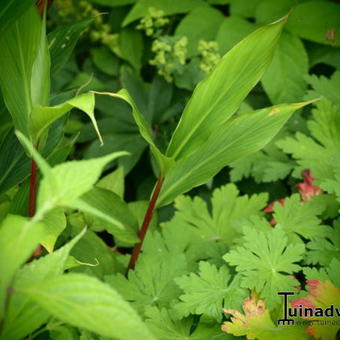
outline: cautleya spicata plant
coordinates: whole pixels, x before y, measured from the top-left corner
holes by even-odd
[[[235,114],[239,107],[252,88],[257,84],[271,62],[274,52],[287,17],[258,29],[241,41],[224,56],[208,77],[199,83],[187,104],[164,153],[156,144],[149,125],[127,90],[123,89],[116,93],[92,91],[71,97],[52,105],[50,95],[50,79],[51,69],[56,71],[71,52],[76,40],[75,29],[64,33],[70,35],[69,44],[60,44],[60,34],[56,33],[47,41],[45,15],[41,17],[33,1],[25,1],[18,9],[9,3],[6,9],[6,18],[0,17],[0,66],[0,82],[3,99],[12,118],[18,139],[32,159],[28,218],[15,214],[8,214],[3,221],[0,231],[0,266],[2,271],[0,279],[0,339],[19,339],[36,331],[36,336],[44,324],[57,330],[60,325],[57,320],[97,334],[103,337],[114,337],[122,340],[137,339],[151,340],[155,338],[135,310],[111,287],[97,279],[81,273],[64,273],[65,270],[81,265],[70,253],[86,232],[82,230],[70,241],[54,252],[55,242],[66,226],[65,211],[79,211],[106,224],[112,233],[123,244],[135,244],[127,270],[134,269],[137,261],[155,209],[173,202],[175,198],[195,187],[205,183],[225,166],[264,147],[279,131],[293,113],[311,102],[282,104],[246,113]],[[129,157],[125,151],[118,152],[95,159],[64,162],[47,162],[42,155],[47,153],[53,134],[53,125],[73,108],[79,109],[88,115],[101,139],[94,115],[95,97],[104,95],[125,101],[129,105],[140,134],[148,144],[158,167],[158,179],[154,189],[138,235],[138,220],[129,211],[128,206],[119,195],[101,188],[97,182],[106,164],[119,157]],[[24,264],[40,244],[47,250],[48,254],[30,263]],[[37,165],[43,177],[38,185]],[[107,205],[107,201],[115,203],[113,207]]]

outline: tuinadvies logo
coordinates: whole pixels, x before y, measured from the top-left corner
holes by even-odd
[[[309,318],[318,318],[316,317],[329,318],[340,317],[340,307],[338,306],[331,305],[325,308],[317,307],[314,308],[306,307],[301,304],[297,306],[292,307],[288,305],[288,296],[294,295],[294,292],[279,292],[276,294],[283,296],[283,302],[284,314],[283,318],[277,320],[277,325],[294,325],[295,323],[294,317]],[[318,320],[313,320],[316,321]]]

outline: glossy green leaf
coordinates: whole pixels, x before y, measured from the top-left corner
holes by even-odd
[[[149,125],[145,118],[139,111],[137,106],[130,95],[128,91],[123,89],[117,93],[103,92],[99,92],[93,91],[93,93],[101,95],[107,95],[116,98],[120,98],[126,102],[130,105],[132,110],[132,114],[142,136],[146,141],[149,145],[153,155],[157,161],[161,172],[163,174],[167,172],[167,170],[173,166],[174,162],[171,158],[164,155],[162,153],[159,149],[154,142],[152,133]]]
[[[123,340],[156,340],[140,318],[130,305],[121,298],[118,293],[107,285],[94,278],[80,274],[67,274],[20,290],[55,317],[63,321],[78,327],[86,329],[107,337],[113,337]]]
[[[25,153],[24,149],[20,144],[13,131],[9,131],[8,133],[0,145],[0,193],[6,192],[7,190],[21,182],[28,175],[30,170],[31,162]]]
[[[272,62],[262,78],[262,84],[268,96],[273,104],[302,101],[307,87],[306,77],[308,74],[308,57],[303,44],[300,39],[287,32],[283,32],[278,43]]]
[[[188,15],[183,18],[179,24],[176,29],[175,34],[179,36],[186,36],[188,39],[188,57],[198,54],[198,44],[199,40],[211,41],[214,40],[219,27],[224,19],[223,14],[219,11],[211,7],[203,6],[204,7],[199,7],[191,11]]]
[[[17,20],[9,25],[4,32],[0,33],[0,65],[3,65],[0,69],[0,84],[5,103],[13,119],[16,128],[27,136],[29,132],[28,127],[29,118],[32,108],[31,78],[33,65],[37,55],[41,38],[41,20],[36,8],[33,5],[28,11]]]
[[[130,28],[124,28],[119,35],[119,42],[122,54],[122,58],[128,61],[134,68],[139,69],[141,66],[141,60],[143,52],[143,45],[144,47],[142,34],[140,31]]]
[[[142,17],[147,15],[149,13],[148,11],[151,7],[164,12],[164,15],[170,15],[178,13],[184,13],[188,12],[193,9],[200,6],[205,5],[205,2],[201,0],[161,0],[163,1],[155,0],[138,0],[126,17],[123,22],[123,26],[127,26],[130,23]]]
[[[102,138],[100,134],[94,114],[95,100],[94,94],[90,92],[91,93],[85,93],[75,97],[63,103],[56,106],[50,107],[38,105],[34,106],[31,117],[31,124],[30,128],[31,134],[34,140],[38,140],[38,139],[47,128],[56,120],[64,115],[68,112],[73,108],[76,108],[86,113],[90,118],[100,140],[102,143]]]
[[[37,104],[42,105],[48,105],[50,97],[50,58],[47,39],[46,36],[46,15],[44,12],[43,16],[43,20],[41,24],[41,29],[40,33],[39,44],[36,56],[32,67],[31,84],[31,92],[32,102],[33,106]]]
[[[101,188],[94,188],[81,197],[81,200],[91,207],[88,211],[94,218],[89,225],[93,229],[97,231],[107,230],[111,234],[120,240],[132,243],[132,244],[137,243],[139,239],[136,234],[138,227],[138,222],[129,209],[127,205],[119,196],[112,192]]]
[[[113,76],[117,76],[119,71],[119,62],[118,57],[115,56],[108,48],[104,47],[99,47],[91,49],[91,58],[96,67],[101,71],[109,75]]]
[[[26,11],[35,3],[35,0],[0,0],[0,32],[12,21],[16,20],[18,18]]]
[[[310,103],[309,102],[294,104],[284,104],[240,115],[219,126],[205,143],[198,149],[187,157],[181,159],[177,162],[175,167],[170,170],[165,179],[160,195],[158,204],[163,205],[169,203],[180,194],[184,193],[194,187],[205,183],[225,166],[238,159],[259,150],[267,144],[278,132],[294,111]]]
[[[231,48],[248,35],[255,30],[256,26],[245,19],[241,17],[235,15],[225,18],[220,27],[217,33],[216,40],[218,42],[219,48],[220,53],[224,54],[224,53],[228,52]]]
[[[0,339],[20,340],[33,331],[38,328],[47,321],[50,315],[28,297],[23,294],[17,292],[12,295],[9,305],[7,313]],[[15,291],[30,285],[34,285],[62,274],[65,268],[69,253],[85,232],[85,229],[65,245],[52,253],[38,259],[25,265],[17,273],[12,286]]]
[[[217,128],[220,125],[226,122],[239,107],[241,103],[250,91],[260,79],[270,63],[283,26],[287,18],[283,18],[275,23],[262,27],[257,30],[244,39],[226,54],[210,75],[198,84],[191,98],[184,111],[168,147],[166,155],[173,158],[178,159],[188,155],[202,145]]]
[[[49,48],[51,56],[51,73],[54,74],[62,68],[69,58],[78,40],[85,29],[89,26],[93,19],[87,19],[70,25],[64,26],[48,34]]]
[[[336,3],[328,1],[309,1],[297,5],[292,12],[287,24],[287,29],[292,33],[302,38],[316,42],[326,44],[326,43],[335,46],[339,46],[340,42],[337,34],[340,32],[340,5]],[[335,40],[328,40],[328,34],[331,31],[335,32]]]
[[[43,225],[35,223],[21,216],[13,215],[8,215],[2,223],[0,227],[0,266],[1,270],[0,283],[0,321],[4,316],[7,291],[11,285],[12,280],[15,273],[18,269],[30,256],[38,245],[43,233]]]
[[[124,171],[123,167],[118,167],[117,169],[100,179],[96,185],[96,187],[104,189],[111,191],[116,194],[123,199],[124,195],[125,188],[124,181]]]
[[[42,222],[44,225],[44,235],[40,242],[45,248],[48,252],[52,252],[54,248],[57,239],[66,226],[66,218],[64,213],[62,209],[56,208],[46,213]]]
[[[116,158],[127,155],[125,152],[118,152],[103,157],[89,160],[71,161],[58,165],[51,169],[47,174],[45,173],[40,185],[37,202],[39,208],[45,207],[49,207],[53,208],[59,206],[73,206],[77,199],[91,189],[101,173],[102,170],[105,165]]]

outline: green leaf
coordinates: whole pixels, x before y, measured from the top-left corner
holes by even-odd
[[[118,167],[117,169],[102,178],[97,182],[96,187],[104,189],[111,191],[116,194],[123,199],[124,195],[125,186],[124,183],[124,168],[122,167]]]
[[[330,259],[335,259],[340,260],[340,256],[339,252],[340,246],[340,221],[339,219],[334,222],[334,227],[328,229],[326,235],[322,237],[318,237],[308,243],[307,244],[308,252],[305,261],[309,264],[315,264],[319,263],[320,265],[325,266],[328,264]]]
[[[208,140],[211,135],[215,133],[219,126],[224,124],[238,108],[251,89],[255,86],[262,76],[265,70],[270,63],[283,26],[287,18],[283,18],[282,20],[267,26],[262,27],[254,32],[244,39],[225,55],[209,76],[199,83],[185,109],[169,144],[166,155],[178,159],[187,156]]]
[[[93,62],[99,70],[109,75],[113,76],[117,76],[119,71],[119,62],[118,58],[114,55],[112,53],[109,49],[103,46],[103,47],[91,49],[91,58]]]
[[[82,196],[81,200],[91,207],[88,211],[94,218],[89,224],[91,228],[97,231],[106,230],[116,238],[122,241],[130,242],[132,245],[139,241],[139,239],[136,234],[138,230],[138,224],[137,220],[131,212],[126,203],[117,195],[110,191],[99,188],[94,188]]]
[[[184,13],[188,12],[193,9],[200,6],[205,5],[205,3],[201,0],[162,0],[161,2],[157,0],[138,0],[134,6],[125,18],[123,22],[123,26],[127,26],[130,23],[148,14],[148,9],[152,7],[158,10],[162,10],[164,13],[164,15],[170,15],[180,13]]]
[[[75,246],[72,250],[71,255],[68,260],[67,266],[71,272],[82,273],[102,279],[107,275],[112,274],[112,272],[117,270],[117,262],[115,254],[95,232],[88,230],[79,242]],[[81,225],[76,228],[72,227],[72,233],[78,232],[78,230],[82,228],[87,224],[81,222]]]
[[[249,3],[249,1],[247,0],[231,0],[231,2],[230,11],[232,15],[237,15],[242,16],[246,18],[254,17],[256,9],[259,4],[262,0],[254,0]]]
[[[198,274],[192,273],[174,280],[185,293],[179,296],[180,302],[176,303],[174,307],[180,317],[187,316],[190,314],[197,314],[212,318],[220,322],[222,318],[222,309],[223,305],[229,308],[235,308],[239,307],[241,301],[247,296],[248,292],[239,286],[240,282],[238,275],[232,281],[232,277],[227,266],[223,266],[218,269],[215,265],[203,261],[199,263],[199,270]]]
[[[15,215],[8,215],[1,225],[0,230],[0,266],[1,270],[0,283],[0,321],[4,315],[7,291],[11,285],[12,280],[15,273],[18,269],[30,256],[38,245],[43,233],[43,225],[32,222],[23,217]]]
[[[277,0],[274,2],[270,0],[261,0],[259,4],[256,6],[255,13],[256,22],[262,24],[266,24],[273,21],[289,12],[293,8],[298,4],[296,3],[303,2],[300,0],[297,1],[293,0]]]
[[[160,309],[153,307],[147,307],[146,312],[147,317],[146,322],[147,325],[158,338],[164,340],[206,340],[223,339],[227,340],[232,338],[222,335],[218,324],[211,325],[200,322],[196,328],[192,332],[193,324],[193,318],[188,318],[179,320],[173,312],[166,308]]]
[[[318,207],[309,202],[300,203],[300,194],[295,194],[290,197],[285,198],[284,205],[277,203],[274,206],[274,218],[278,225],[280,225],[285,232],[291,244],[303,242],[301,238],[296,236],[297,235],[307,239],[313,239],[326,233],[326,226],[320,225],[321,221],[317,216],[323,211],[324,207]]]
[[[141,60],[143,52],[143,40],[142,33],[136,29],[128,28],[124,28],[119,34],[119,42],[122,54],[122,58],[126,60],[136,69],[140,69],[141,65]]]
[[[281,228],[277,227],[269,232],[259,232],[250,227],[244,230],[245,235],[242,240],[243,246],[239,246],[222,257],[231,265],[236,266],[236,270],[241,274],[243,278],[241,284],[242,287],[253,289],[264,299],[270,309],[277,307],[281,301],[277,294],[278,291],[291,291],[297,284],[297,280],[287,276],[299,271],[301,267],[294,263],[301,260],[305,250],[304,244],[301,243],[293,245],[288,245],[287,237]]]
[[[164,155],[162,153],[158,148],[154,142],[151,130],[149,125],[145,118],[139,111],[135,103],[130,95],[127,90],[123,89],[117,93],[103,92],[98,92],[92,91],[96,94],[106,95],[124,100],[126,102],[131,106],[133,116],[137,125],[142,136],[149,145],[153,155],[157,161],[158,165],[159,165],[160,171],[163,175],[173,166],[174,162],[171,158]]]
[[[40,105],[48,105],[50,98],[50,58],[47,39],[46,36],[46,16],[45,11],[43,15],[43,20],[41,26],[40,39],[38,48],[35,60],[32,67],[31,84],[31,92],[32,102],[33,106],[37,104]]]
[[[308,57],[303,44],[300,39],[289,33],[283,32],[278,43],[272,62],[262,78],[262,84],[265,91],[273,104],[277,104],[283,102],[296,102],[302,100],[306,90],[307,86],[305,78],[308,73]]]
[[[340,31],[340,23],[339,19],[340,15],[340,6],[336,3],[325,1],[309,1],[300,4],[295,7],[287,24],[287,29],[294,34],[304,39],[305,39],[320,43],[335,45],[339,46],[339,39],[332,41],[327,40],[327,32],[331,30],[338,32]]]
[[[64,26],[55,30],[48,34],[49,47],[51,58],[51,73],[54,74],[60,70],[65,64],[69,58],[77,42],[81,35],[84,31],[93,21],[93,19],[89,19],[80,21],[70,25]]]
[[[74,161],[70,161],[56,166],[48,171],[48,173],[44,173],[44,177],[41,182],[37,200],[39,209],[45,207],[53,208],[59,206],[71,206],[77,203],[77,199],[91,189],[98,178],[104,166],[109,162],[118,157],[126,155],[126,152],[118,152],[100,158],[88,160]]]
[[[5,66],[0,68],[0,84],[3,97],[7,107],[13,119],[16,128],[27,136],[29,132],[28,129],[29,118],[32,108],[31,78],[33,65],[36,59],[41,39],[41,34],[42,26],[40,17],[35,6],[33,6],[18,19],[10,24],[0,35],[0,64]]]
[[[267,144],[278,132],[294,111],[309,103],[308,102],[296,104],[284,104],[244,114],[239,115],[216,128],[207,141],[199,148],[188,156],[183,158],[176,162],[176,166],[170,169],[165,179],[160,195],[158,203],[160,206],[169,203],[180,194],[184,193],[194,187],[205,183],[225,166],[238,159],[259,150]]]
[[[340,71],[335,71],[330,79],[327,78],[323,76],[318,77],[315,75],[310,75],[307,79],[317,94],[322,96],[326,98],[335,104],[340,110],[340,100],[338,95],[340,88]]]
[[[123,274],[111,275],[106,277],[106,281],[112,286],[128,301],[139,311],[144,312],[146,306],[154,306],[167,307],[170,302],[179,295],[180,291],[173,279],[186,273],[186,260],[184,254],[176,253],[170,253],[165,249],[158,247],[151,252],[143,253],[139,258],[134,271],[130,270],[128,274],[128,280]]]
[[[340,143],[340,113],[339,109],[327,100],[321,100],[316,104],[316,108],[312,110],[313,118],[307,122],[308,128],[311,133],[311,137],[305,135],[299,132],[293,137],[286,137],[275,144],[286,153],[291,154],[298,164],[294,172],[294,176],[299,178],[303,169],[310,169],[313,176],[316,180],[316,185],[327,179],[334,179],[334,160],[339,151]]]
[[[123,6],[135,3],[138,0],[90,0],[90,2],[98,4],[104,6],[112,7],[116,7]]]
[[[52,252],[58,237],[66,227],[66,218],[64,213],[62,209],[58,208],[52,210],[45,214],[44,219],[41,221],[44,225],[44,235],[40,242],[45,248],[48,252]]]
[[[85,228],[82,232],[61,248],[52,253],[31,262],[22,267],[16,274],[13,286],[15,293],[11,296],[5,321],[2,334],[2,339],[6,339],[17,340],[21,339],[38,328],[47,321],[50,316],[34,302],[30,301],[30,298],[16,291],[28,286],[41,283],[48,279],[56,277],[62,274],[64,270],[69,253],[74,246],[85,233]]]
[[[176,28],[175,35],[180,36],[186,36],[188,39],[188,43],[187,47],[188,51],[187,56],[192,57],[198,53],[198,44],[199,40],[211,41],[215,39],[218,29],[222,22],[224,17],[221,12],[209,6],[203,6],[194,9],[188,14],[184,17]]]
[[[10,130],[2,141],[0,145],[0,193],[6,192],[7,190],[23,181],[25,177],[29,174],[31,164],[31,160],[27,156],[22,146],[19,142],[12,130]]]
[[[176,211],[175,216],[176,220],[176,224],[181,224],[182,229],[188,229],[201,240],[222,242],[224,244],[231,245],[237,236],[241,234],[240,226],[242,226],[243,220],[253,215],[258,214],[267,204],[268,198],[266,194],[247,196],[239,196],[239,192],[237,188],[234,184],[229,184],[213,190],[211,201],[211,209],[208,210],[207,204],[202,198],[198,197],[191,198],[188,196],[181,196],[176,199],[175,204]]]
[[[1,2],[7,2],[1,4],[0,15],[0,33],[5,28],[6,28],[8,24],[12,21],[16,20],[18,18],[30,8],[35,2],[35,0],[25,0],[21,1],[15,0],[4,0]]]
[[[64,115],[68,112],[73,108],[76,108],[84,112],[89,116],[102,144],[102,138],[100,134],[94,114],[95,100],[94,94],[90,92],[75,97],[63,103],[56,106],[50,107],[38,105],[34,106],[31,116],[31,126],[30,128],[31,134],[34,140],[38,140],[44,131],[56,120]]]
[[[47,311],[55,317],[74,326],[86,329],[107,337],[114,337],[124,340],[153,340],[155,339],[142,321],[133,309],[111,288],[97,279],[80,274],[67,274],[51,279],[45,281],[39,284],[26,287],[19,291],[25,294]]]
[[[248,35],[255,30],[255,26],[248,21],[240,17],[234,15],[224,19],[217,33],[216,40],[218,43],[220,52],[223,54],[229,51],[231,48]]]

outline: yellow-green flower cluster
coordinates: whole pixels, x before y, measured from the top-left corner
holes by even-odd
[[[149,36],[157,37],[161,34],[162,30],[162,28],[168,24],[170,22],[169,19],[164,17],[164,13],[162,10],[158,10],[152,7],[151,6],[148,10],[148,14],[141,19],[139,24],[137,25],[137,29],[142,30],[144,30],[146,35]]]
[[[186,37],[177,37],[163,36],[153,41],[152,47],[152,51],[155,53],[155,57],[151,60],[150,59],[150,64],[156,66],[158,70],[158,74],[162,76],[170,83],[173,79],[173,73],[176,71],[180,71],[183,66],[186,62],[187,48],[188,41]]]
[[[200,68],[206,73],[210,73],[217,63],[220,61],[221,57],[218,51],[219,51],[219,47],[217,42],[215,41],[210,41],[200,40],[198,44],[198,49],[199,55],[201,59]]]
[[[64,22],[71,22],[78,21],[90,18],[94,19],[93,23],[89,29],[88,34],[92,41],[101,43],[108,46],[114,53],[119,53],[118,40],[118,34],[112,33],[109,25],[104,22],[103,17],[99,11],[94,8],[92,4],[85,0],[78,1],[74,0],[55,0],[55,5],[57,9],[58,14]]]

